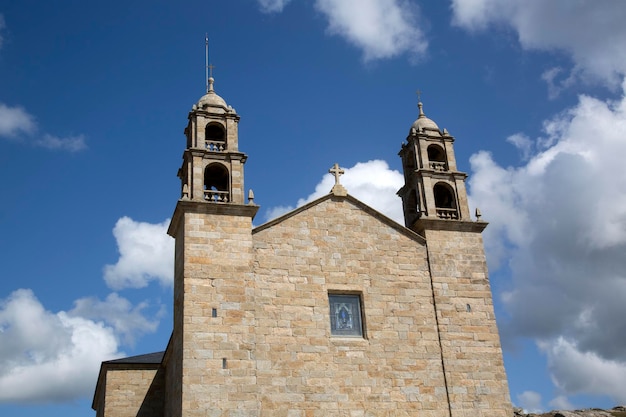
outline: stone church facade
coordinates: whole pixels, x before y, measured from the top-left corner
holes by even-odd
[[[93,402],[98,417],[219,417],[277,416],[292,417],[336,416],[511,417],[512,411],[488,277],[481,233],[488,223],[471,219],[465,189],[466,174],[457,171],[453,148],[454,138],[424,115],[422,107],[400,152],[406,184],[398,192],[404,208],[404,227],[351,196],[340,183],[341,170],[335,165],[336,184],[327,195],[260,226],[251,226],[258,208],[251,193],[245,198],[243,169],[247,156],[239,150],[238,115],[214,90],[211,78],[208,91],[190,111],[182,166],[179,171],[181,193],[168,232],[175,240],[174,313],[173,333],[165,351],[102,363]]]

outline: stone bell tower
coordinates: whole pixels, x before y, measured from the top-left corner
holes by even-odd
[[[213,85],[215,80],[211,77],[209,81],[207,93],[193,107],[188,116],[188,124],[184,132],[187,140],[186,150],[183,155],[184,162],[178,174],[182,187],[181,196],[182,200],[243,204],[244,200],[243,177],[243,166],[247,158],[245,154],[238,151],[238,125],[240,118],[233,108],[227,105],[224,99],[215,93]]]
[[[466,174],[457,170],[453,147],[454,139],[446,129],[440,130],[437,124],[423,113],[423,104],[418,102],[419,116],[411,127],[408,137],[399,154],[402,160],[405,182],[405,186],[400,190],[399,194],[402,198],[406,226],[411,228],[420,219],[419,228],[425,227],[432,220],[447,220],[470,221],[470,217],[465,186]]]
[[[419,113],[399,153],[402,160],[405,183],[398,193],[403,202],[405,225],[425,238],[432,284],[434,306],[440,342],[445,383],[452,417],[466,417],[463,410],[474,409],[473,416],[506,417],[513,415],[498,331],[496,323],[481,232],[488,224],[479,220],[471,220],[465,185],[466,174],[457,170],[453,147],[454,138],[425,115],[422,102],[418,103]]]
[[[239,115],[214,90],[212,77],[208,79],[207,92],[192,108],[188,115],[188,124],[185,130],[186,145],[178,175],[181,181],[181,192],[168,232],[175,240],[174,303],[174,329],[165,358],[167,403],[165,417],[206,417],[207,410],[228,409],[244,411],[256,407],[256,403],[244,395],[236,396],[232,392],[252,392],[254,388],[254,364],[251,353],[254,343],[254,316],[252,262],[252,221],[259,207],[253,203],[251,191],[246,205],[244,201],[244,177],[243,168],[247,155],[239,151],[238,134]]]

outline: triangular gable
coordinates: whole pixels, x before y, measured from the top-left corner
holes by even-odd
[[[307,210],[328,200],[339,201],[347,201],[378,220],[402,234],[424,245],[426,241],[423,237],[409,229],[401,225],[392,219],[354,197],[348,194],[344,196],[330,193],[310,202],[261,225],[256,227],[252,231],[253,236],[254,234],[273,227]]]

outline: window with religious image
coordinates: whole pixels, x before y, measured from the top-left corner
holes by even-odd
[[[361,301],[359,295],[343,294],[331,294],[329,296],[331,331],[331,336],[358,337],[363,337],[363,331],[361,313]]]

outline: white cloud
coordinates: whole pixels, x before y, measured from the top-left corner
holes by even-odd
[[[626,316],[626,260],[623,255],[626,251],[626,173],[623,169],[623,157],[626,153],[626,98],[607,103],[587,96],[580,96],[578,104],[544,123],[545,137],[535,139],[535,151],[523,166],[503,168],[487,152],[479,152],[471,157],[472,174],[469,181],[472,205],[481,207],[484,220],[491,222],[484,235],[488,258],[492,268],[508,256],[512,277],[511,288],[502,297],[511,319],[502,326],[503,341],[510,342],[512,337],[528,337],[541,341],[552,364],[553,379],[566,395],[582,392],[610,395],[618,399],[615,382],[610,375],[595,375],[595,382],[587,381],[573,384],[577,372],[606,372],[609,364],[620,370],[626,365],[626,323],[618,318]],[[575,357],[586,362],[589,366],[567,373],[563,360]],[[556,340],[555,344],[545,344],[547,340]],[[570,368],[578,367],[572,359]]]
[[[526,49],[545,50],[558,50],[566,52],[574,62],[573,74],[587,79],[600,81],[614,87],[618,87],[622,77],[626,72],[626,52],[623,47],[626,42],[626,27],[623,23],[626,18],[626,8],[612,0],[582,0],[578,1],[564,0],[452,0],[453,23],[469,30],[483,30],[492,24],[508,26],[516,31],[521,46]]]
[[[149,306],[147,302],[143,302],[135,306],[128,300],[115,293],[110,293],[104,302],[94,297],[88,297],[79,299],[74,302],[74,308],[67,314],[72,317],[81,317],[92,320],[102,320],[112,326],[116,334],[121,336],[126,343],[132,345],[138,338],[144,334],[156,331],[159,321],[147,319],[142,313]],[[163,312],[162,306],[161,311],[155,316],[159,318]]]
[[[291,0],[258,0],[261,10],[265,13],[272,13],[281,12],[284,8]]]
[[[350,168],[344,168],[345,174],[340,177],[340,182],[347,190],[349,194],[396,221],[403,224],[402,202],[396,193],[404,184],[403,175],[397,171],[391,170],[386,162],[381,160],[373,160],[366,162],[358,163]],[[296,206],[299,207],[318,198],[328,194],[331,190],[335,182],[334,176],[330,174],[325,174],[317,185],[314,192],[307,197],[299,199]],[[266,216],[267,221],[295,208],[281,206],[268,209]]]
[[[75,300],[73,310],[54,313],[46,310],[30,289],[22,289],[14,292],[5,300],[0,300],[0,402],[61,402],[92,394],[93,387],[101,362],[123,356],[119,349],[120,343],[133,344],[142,335],[156,331],[160,318],[164,313],[163,306],[156,306],[159,310],[148,319],[143,313],[149,308],[154,307],[145,302],[134,305],[128,300],[113,292],[103,301],[92,296]],[[165,233],[168,221],[156,225],[137,222],[125,217],[117,222],[114,231],[121,254],[117,265],[107,266],[109,285],[121,287],[146,285],[151,278],[171,284],[173,253],[173,241]]]
[[[63,150],[73,152],[80,151],[87,148],[84,135],[80,135],[62,138],[45,133],[38,133],[38,127],[34,117],[21,107],[10,107],[0,102],[0,137],[3,137],[24,142],[22,135],[30,137],[37,135],[40,137],[29,142],[35,146],[55,150]],[[1,16],[0,14],[0,30],[1,28]]]
[[[574,70],[567,76],[563,77],[564,70],[559,67],[554,67],[542,72],[541,79],[546,82],[548,89],[548,96],[550,99],[554,99],[558,97],[562,91],[572,87],[576,82],[579,75],[578,71]]]
[[[328,19],[328,32],[333,35],[338,35],[362,51],[364,60],[368,61],[395,57],[407,53],[413,61],[425,55],[428,45],[421,27],[420,12],[416,4],[408,0],[316,0],[314,4],[316,9]],[[258,0],[261,10],[266,13],[281,12],[290,0]]]
[[[521,133],[517,133],[508,137],[506,141],[514,145],[522,154],[522,159],[527,161],[532,152],[534,144],[532,140],[527,136]]]
[[[549,401],[549,405],[554,409],[561,410],[573,410],[575,407],[569,400],[566,396],[561,396],[556,397]]]
[[[525,391],[517,395],[517,399],[520,406],[524,409],[525,413],[539,413],[543,411],[542,398],[540,394],[536,392],[532,391]]]
[[[365,61],[395,57],[407,52],[413,59],[422,57],[426,51],[428,44],[419,23],[419,10],[416,5],[406,0],[316,0],[315,7],[325,15],[329,22],[328,31],[332,34],[339,35],[355,46],[363,51],[363,56]]]
[[[37,130],[36,123],[33,117],[21,107],[10,107],[0,102],[0,136],[12,138],[16,137],[20,133],[32,134]],[[0,28],[2,23],[0,19]]]
[[[80,135],[62,138],[47,134],[44,134],[40,139],[35,141],[35,145],[37,146],[55,150],[66,150],[72,152],[76,152],[87,148],[84,135]]]
[[[0,300],[0,402],[58,402],[91,394],[101,361],[116,358],[121,356],[113,329],[97,322],[63,312],[53,313],[45,309],[30,290],[22,289],[14,292],[5,300]]]
[[[139,288],[147,286],[150,281],[154,280],[158,281],[163,285],[171,286],[173,284],[174,240],[167,235],[169,220],[156,224],[135,221],[127,217],[122,217],[117,222],[113,230],[120,256],[116,264],[112,265],[106,265],[104,269],[104,278],[109,287],[116,290],[124,288]]]
[[[550,342],[541,342],[540,346],[547,355],[549,368],[555,383],[561,390],[573,394],[580,393],[598,395],[607,395],[614,399],[617,403],[622,404],[626,402],[626,392],[624,388],[626,384],[626,362],[603,359],[593,352],[582,352],[574,343],[563,338],[559,338]],[[567,406],[568,402],[559,405]],[[572,409],[571,404],[568,408]]]

